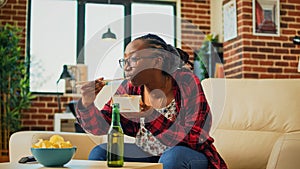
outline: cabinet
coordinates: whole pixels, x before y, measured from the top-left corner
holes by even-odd
[[[70,125],[66,126],[63,126],[62,124],[62,120],[75,120],[75,116],[70,112],[68,113],[55,113],[54,116],[54,131],[57,132],[61,132],[62,130],[62,128],[66,128],[67,127],[68,132],[69,130],[73,132],[75,131],[74,126],[74,121],[71,122],[71,123],[71,127],[69,127]]]

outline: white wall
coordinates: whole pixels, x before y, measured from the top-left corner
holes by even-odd
[[[215,33],[215,34],[219,35],[219,41],[222,42],[223,42],[223,23],[222,6],[222,0],[212,0],[210,1],[211,17],[211,33]]]

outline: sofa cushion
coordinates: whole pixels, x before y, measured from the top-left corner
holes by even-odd
[[[236,130],[216,129],[212,136],[215,140],[214,144],[228,165],[230,169],[265,169],[267,165],[270,154],[272,150],[274,144],[278,138],[283,134],[263,131]]]

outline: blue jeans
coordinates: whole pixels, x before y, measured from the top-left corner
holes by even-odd
[[[207,169],[208,165],[208,160],[204,154],[183,146],[175,146],[168,149],[160,156],[152,156],[146,152],[142,150],[134,144],[125,143],[124,148],[124,161],[131,162],[145,162],[156,163],[158,162],[163,164],[163,169]],[[97,160],[106,161],[106,148],[107,144],[105,143],[97,146],[92,149],[89,156],[89,160]]]

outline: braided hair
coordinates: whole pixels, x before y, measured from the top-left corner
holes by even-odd
[[[163,58],[164,58],[163,69],[164,71],[168,72],[172,72],[176,70],[177,69],[183,68],[184,65],[189,64],[191,68],[193,68],[193,64],[189,61],[189,57],[188,53],[179,48],[176,48],[171,45],[166,43],[162,38],[157,35],[152,34],[149,34],[142,36],[135,39],[136,40],[143,40],[146,44],[148,48],[159,49],[160,53],[161,53]]]

